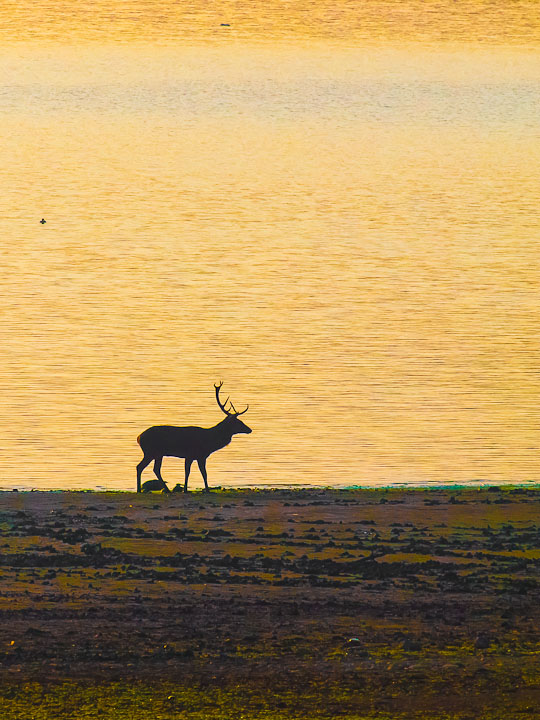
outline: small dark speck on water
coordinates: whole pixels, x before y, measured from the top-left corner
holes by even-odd
[[[230,24],[228,23],[221,23],[220,26],[225,27],[230,27]]]

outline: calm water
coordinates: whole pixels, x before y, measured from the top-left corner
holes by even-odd
[[[209,459],[210,485],[533,482],[539,480],[540,294],[538,197],[540,186],[540,29],[537,1],[424,1],[192,3],[151,0],[85,2],[17,0],[0,8],[0,141],[2,278],[0,392],[2,447],[0,488],[135,488],[136,435],[153,423],[213,425],[223,417],[214,400],[213,383],[221,378],[236,407],[251,406],[244,419],[254,430]],[[182,479],[182,461],[164,460],[164,477],[172,484]],[[203,484],[194,470],[192,486]]]

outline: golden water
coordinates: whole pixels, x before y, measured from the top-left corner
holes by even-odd
[[[251,406],[244,419],[255,430],[209,459],[210,485],[523,482],[539,480],[540,298],[538,246],[540,27],[537,3],[502,0],[230,3],[141,0],[86,2],[16,0],[0,7],[0,129],[2,296],[0,327],[1,488],[133,488],[140,452],[134,438],[152,424],[213,424],[223,417],[214,400],[213,383],[221,378],[236,407]],[[182,479],[182,462],[168,459],[163,474],[173,484]],[[194,469],[192,486],[202,484]]]

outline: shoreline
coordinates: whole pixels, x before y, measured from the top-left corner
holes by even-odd
[[[443,491],[487,489],[492,488],[504,490],[517,489],[540,489],[540,480],[533,480],[525,482],[491,482],[483,480],[464,483],[449,483],[415,484],[402,483],[383,485],[362,485],[358,484],[346,485],[333,485],[269,484],[264,484],[240,486],[216,486],[210,488],[210,494],[229,493],[250,493],[289,491],[341,492],[348,491],[422,491],[439,490]],[[107,488],[30,488],[22,487],[4,488],[0,487],[0,493],[91,493],[102,494],[106,493],[127,495],[136,494],[136,490]],[[205,495],[206,493],[203,487],[197,487],[188,491],[188,495],[193,494]],[[153,491],[149,493],[140,493],[158,495],[161,491]],[[184,493],[173,493],[180,495]]]
[[[464,720],[471,717],[493,720],[540,717],[540,508],[540,492],[534,488],[504,487],[456,488],[447,489],[229,489],[175,494],[71,491],[5,492],[0,494],[0,616],[5,636],[0,652],[0,716],[89,720],[100,716],[94,708],[105,707],[110,720],[182,719],[186,718],[276,720],[311,718]]]

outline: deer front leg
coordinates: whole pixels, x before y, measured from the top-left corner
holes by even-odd
[[[197,460],[199,468],[205,484],[205,491],[210,493],[210,489],[207,482],[206,459],[207,458],[203,458]]]
[[[190,470],[193,460],[193,459],[186,458],[185,461],[185,477],[184,492],[187,493],[188,481]]]

